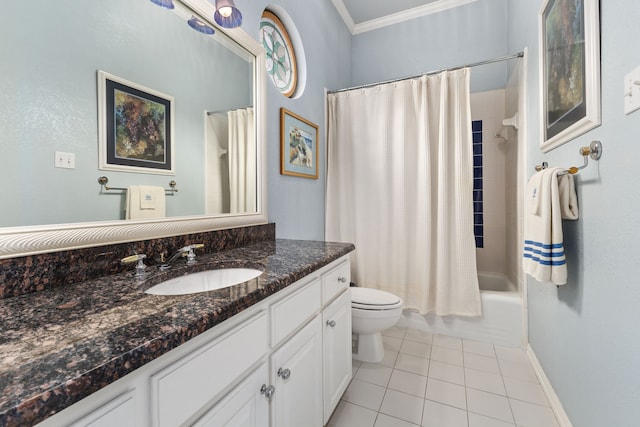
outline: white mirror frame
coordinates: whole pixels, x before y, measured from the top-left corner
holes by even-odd
[[[265,53],[263,47],[240,28],[225,30],[216,27],[216,31],[221,31],[255,56],[254,101],[254,108],[259,112],[256,116],[257,163],[258,189],[257,212],[234,215],[214,216],[192,216],[158,219],[75,223],[38,226],[0,228],[0,259],[97,246],[158,238],[261,224],[267,224],[266,133],[265,113],[266,105],[266,83]],[[215,10],[214,6],[206,0],[180,0],[203,17],[212,17]]]

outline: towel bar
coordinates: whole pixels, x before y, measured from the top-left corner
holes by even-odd
[[[123,191],[127,191],[127,188],[119,187],[110,187],[107,185],[109,180],[107,176],[102,176],[98,178],[98,182],[104,190],[109,191],[116,190]],[[165,187],[165,192],[171,195],[175,195],[173,194],[179,191],[179,190],[175,188],[177,184],[173,179],[168,183],[171,188],[167,189]]]
[[[599,160],[602,154],[602,146],[601,142],[596,140],[597,141],[592,141],[589,147],[581,147],[579,150],[579,154],[583,156],[584,162],[583,166],[577,167],[573,166],[557,174],[559,175],[576,174],[580,170],[585,169],[588,165],[588,159],[589,157],[594,160]],[[540,171],[548,167],[548,162],[542,162],[542,164],[534,166],[536,171]]]

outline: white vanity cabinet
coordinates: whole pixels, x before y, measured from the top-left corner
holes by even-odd
[[[208,412],[192,426],[197,427],[269,427],[269,400],[265,397],[269,375],[267,363],[263,363],[247,378],[230,392]]]
[[[351,317],[349,285],[349,260],[345,256],[247,309],[41,423],[41,426],[151,426],[158,427],[188,425],[203,427],[238,426],[247,427],[321,427],[326,424],[351,378]]]
[[[352,378],[352,353],[351,304],[350,294],[348,290],[344,292],[323,311],[322,319],[323,331],[323,397],[324,407],[323,419],[326,424]]]
[[[316,315],[307,325],[273,353],[271,360],[273,383],[275,387],[275,393],[272,399],[272,425],[280,427],[323,427],[322,400],[322,332],[320,315]]]
[[[79,427],[83,426],[98,427],[110,427],[114,426],[125,427],[133,427],[136,425],[135,406],[135,395],[133,391],[129,391],[113,399],[80,420],[72,424],[71,427]]]

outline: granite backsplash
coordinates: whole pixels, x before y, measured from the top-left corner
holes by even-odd
[[[122,265],[119,260],[133,254],[147,254],[145,263],[150,266],[158,264],[162,254],[167,258],[184,246],[195,243],[203,243],[205,248],[195,251],[201,254],[219,252],[251,244],[275,239],[275,223],[175,236],[170,237],[56,252],[0,260],[0,299],[40,291],[51,288],[84,281],[122,272],[133,267],[132,265]]]

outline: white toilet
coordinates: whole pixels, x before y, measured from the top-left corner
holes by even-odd
[[[356,345],[354,345],[353,360],[376,363],[384,359],[384,350],[381,331],[391,327],[397,323],[402,313],[402,299],[391,293],[375,289],[356,287],[351,287],[352,315],[352,332],[357,335]]]

